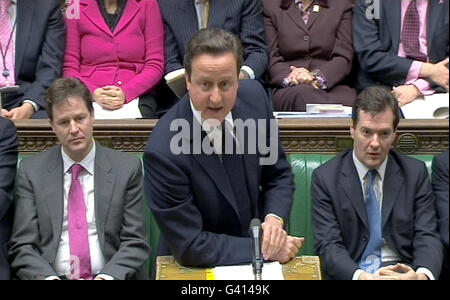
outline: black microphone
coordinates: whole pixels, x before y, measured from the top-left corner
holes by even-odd
[[[255,280],[261,280],[262,278],[263,259],[261,251],[262,235],[261,223],[259,219],[255,218],[251,220],[249,230],[249,234],[252,240],[252,246],[253,262],[252,260],[253,273],[255,277]]]

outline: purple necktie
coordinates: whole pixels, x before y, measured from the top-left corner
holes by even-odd
[[[74,164],[71,168],[72,177],[72,181],[69,193],[68,216],[69,239],[71,259],[74,263],[72,270],[73,279],[79,279],[81,278],[91,280],[92,276],[88,234],[88,227],[86,215],[86,206],[82,187],[78,177],[83,168],[83,167],[78,164]]]
[[[406,57],[415,60],[424,62],[427,60],[427,56],[420,52],[419,36],[420,32],[420,20],[418,11],[416,5],[416,0],[412,0],[408,6],[405,14],[403,22],[402,37],[402,42],[406,55]]]

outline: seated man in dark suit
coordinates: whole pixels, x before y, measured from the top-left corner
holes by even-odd
[[[443,153],[435,157],[432,167],[432,185],[434,193],[438,224],[442,242],[443,242],[445,249],[445,258],[442,272],[441,279],[448,279],[449,273],[448,261],[449,255],[449,152],[448,150]]]
[[[19,85],[17,90],[2,95],[2,115],[8,119],[47,118],[45,111],[45,91],[55,79],[61,76],[65,39],[65,28],[60,7],[60,0],[1,0],[0,15],[0,40],[3,59],[0,57],[0,87]]]
[[[322,258],[326,275],[333,279],[439,279],[443,255],[443,248],[439,237],[434,206],[434,199],[425,164],[391,149],[399,119],[397,101],[392,93],[382,87],[370,87],[363,91],[358,97],[353,110],[353,123],[350,129],[354,144],[353,149],[345,151],[315,170],[312,183],[313,213],[313,221],[315,237],[315,250]]]
[[[393,88],[393,92],[401,106],[413,101],[421,95],[431,95],[436,92],[449,91],[449,72],[448,68],[449,46],[449,1],[435,0],[403,0],[399,1],[385,0],[378,0],[373,3],[363,0],[356,0],[355,5],[353,19],[354,49],[359,62],[359,68],[357,74],[357,85],[358,91],[378,83]]]
[[[0,280],[8,280],[10,277],[10,269],[7,254],[7,243],[9,242],[13,216],[13,195],[14,181],[16,172],[18,139],[16,130],[12,122],[4,118],[0,117]]]
[[[166,30],[166,74],[182,68],[187,43],[198,30],[208,27],[224,29],[233,33],[239,37],[244,47],[244,62],[239,74],[240,79],[257,79],[261,78],[265,71],[268,63],[268,55],[266,49],[264,34],[263,9],[261,0],[160,0],[159,2]]]
[[[203,29],[196,34],[188,44],[185,58],[186,80],[189,93],[178,102],[158,123],[151,135],[144,155],[146,197],[162,233],[158,255],[173,255],[182,265],[208,267],[252,262],[252,242],[248,232],[251,218],[263,219],[263,232],[262,253],[266,260],[286,262],[295,257],[301,246],[303,239],[289,236],[283,228],[291,209],[294,189],[293,176],[278,136],[277,122],[273,119],[271,105],[262,86],[255,80],[238,80],[242,59],[242,46],[237,37],[226,31],[218,29]],[[244,121],[249,127],[242,131]],[[262,151],[261,147],[267,147],[266,151]]]
[[[165,25],[166,45],[166,75],[170,77],[182,71],[183,67],[186,46],[188,42],[196,32],[203,28],[220,28],[231,32],[239,37],[244,47],[244,61],[239,73],[239,79],[262,79],[268,65],[268,56],[264,33],[262,0],[158,0]],[[160,115],[179,100],[164,82],[159,85],[157,93],[160,107]]]
[[[140,161],[136,157],[109,149],[94,142],[92,136],[94,119],[93,114],[92,98],[86,86],[77,79],[59,79],[49,88],[47,98],[47,110],[52,128],[61,144],[22,161],[19,168],[16,209],[9,256],[13,272],[21,279],[144,279],[148,278],[148,267],[146,263],[150,250],[147,240],[142,189],[142,169]]]

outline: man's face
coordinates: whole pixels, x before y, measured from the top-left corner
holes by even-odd
[[[360,162],[370,169],[377,169],[385,159],[389,153],[391,146],[395,139],[395,133],[393,125],[394,113],[389,108],[385,111],[374,115],[361,110],[359,113],[359,118],[355,129],[353,125],[350,127],[351,135],[354,141],[354,149],[356,156]]]
[[[93,114],[91,114],[81,98],[69,98],[68,100],[52,108],[53,118],[50,122],[53,130],[67,155],[75,161],[79,162],[87,155],[92,148],[93,144],[92,136],[94,119]]]
[[[236,63],[236,59],[232,53],[226,53],[226,54],[215,56],[207,54],[203,54],[196,57],[193,61],[191,74],[186,78],[187,86],[191,99],[195,108],[201,112],[203,119],[216,119],[221,123],[234,106],[236,101],[238,86],[238,76]]]

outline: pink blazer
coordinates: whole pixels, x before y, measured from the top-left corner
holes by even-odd
[[[126,103],[153,89],[162,79],[164,72],[165,60],[164,27],[157,0],[128,0],[125,9],[119,22],[112,33],[103,16],[96,0],[80,0],[80,9],[79,18],[66,19],[67,28],[66,45],[64,64],[64,77],[75,77],[84,82],[93,93],[95,89],[108,85],[113,85],[121,87],[126,97]]]

